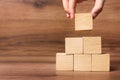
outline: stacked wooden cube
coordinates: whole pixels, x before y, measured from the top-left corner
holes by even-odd
[[[65,38],[65,53],[57,53],[56,56],[56,70],[64,70],[81,71],[109,71],[110,69],[110,55],[108,54],[102,54],[102,44],[101,37],[97,36],[95,37],[69,37]],[[85,15],[89,17],[91,19],[85,18],[83,16],[83,13],[82,15],[83,19],[86,19],[89,21],[87,25],[83,25],[81,26],[88,27],[88,24],[90,23],[89,27],[90,26],[92,26],[92,22],[91,15],[87,13],[88,14],[84,14]],[[90,28],[84,28],[85,29],[92,29]],[[78,13],[76,17],[80,17],[78,15]],[[75,27],[78,27],[77,24]],[[77,18],[77,20],[76,23],[78,20]],[[79,29],[77,28],[75,28],[77,29]],[[82,29],[83,31],[83,27]],[[80,15],[81,17],[81,14]],[[82,28],[79,28],[80,29]]]

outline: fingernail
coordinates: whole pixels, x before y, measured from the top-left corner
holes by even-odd
[[[69,18],[70,16],[70,14],[66,13],[66,17]]]

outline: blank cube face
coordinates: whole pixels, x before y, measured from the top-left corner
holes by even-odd
[[[91,71],[91,55],[74,55],[74,71]]]
[[[66,54],[74,54],[83,53],[83,40],[80,36],[79,38],[65,38],[65,48]]]
[[[101,54],[102,50],[101,49],[101,37],[83,37],[83,44],[84,50],[84,54]]]
[[[110,55],[108,54],[102,54],[100,55],[92,55],[92,71],[109,71],[110,69]]]
[[[67,55],[64,53],[57,53],[56,56],[56,70],[73,70],[73,55]]]
[[[89,13],[79,13],[75,14],[75,30],[92,30],[93,28],[93,22],[92,15]]]

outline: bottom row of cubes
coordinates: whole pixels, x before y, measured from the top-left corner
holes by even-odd
[[[76,55],[78,54],[72,55],[68,55],[65,53],[57,53],[56,56],[56,70],[66,70],[81,71],[110,71],[110,55],[108,54],[91,55],[81,55],[83,54],[79,55],[81,54]]]

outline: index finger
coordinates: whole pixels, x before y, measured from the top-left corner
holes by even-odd
[[[69,7],[70,17],[73,18],[74,18],[76,9],[76,0],[69,0]]]
[[[69,0],[62,0],[64,9],[67,13],[69,10]]]

